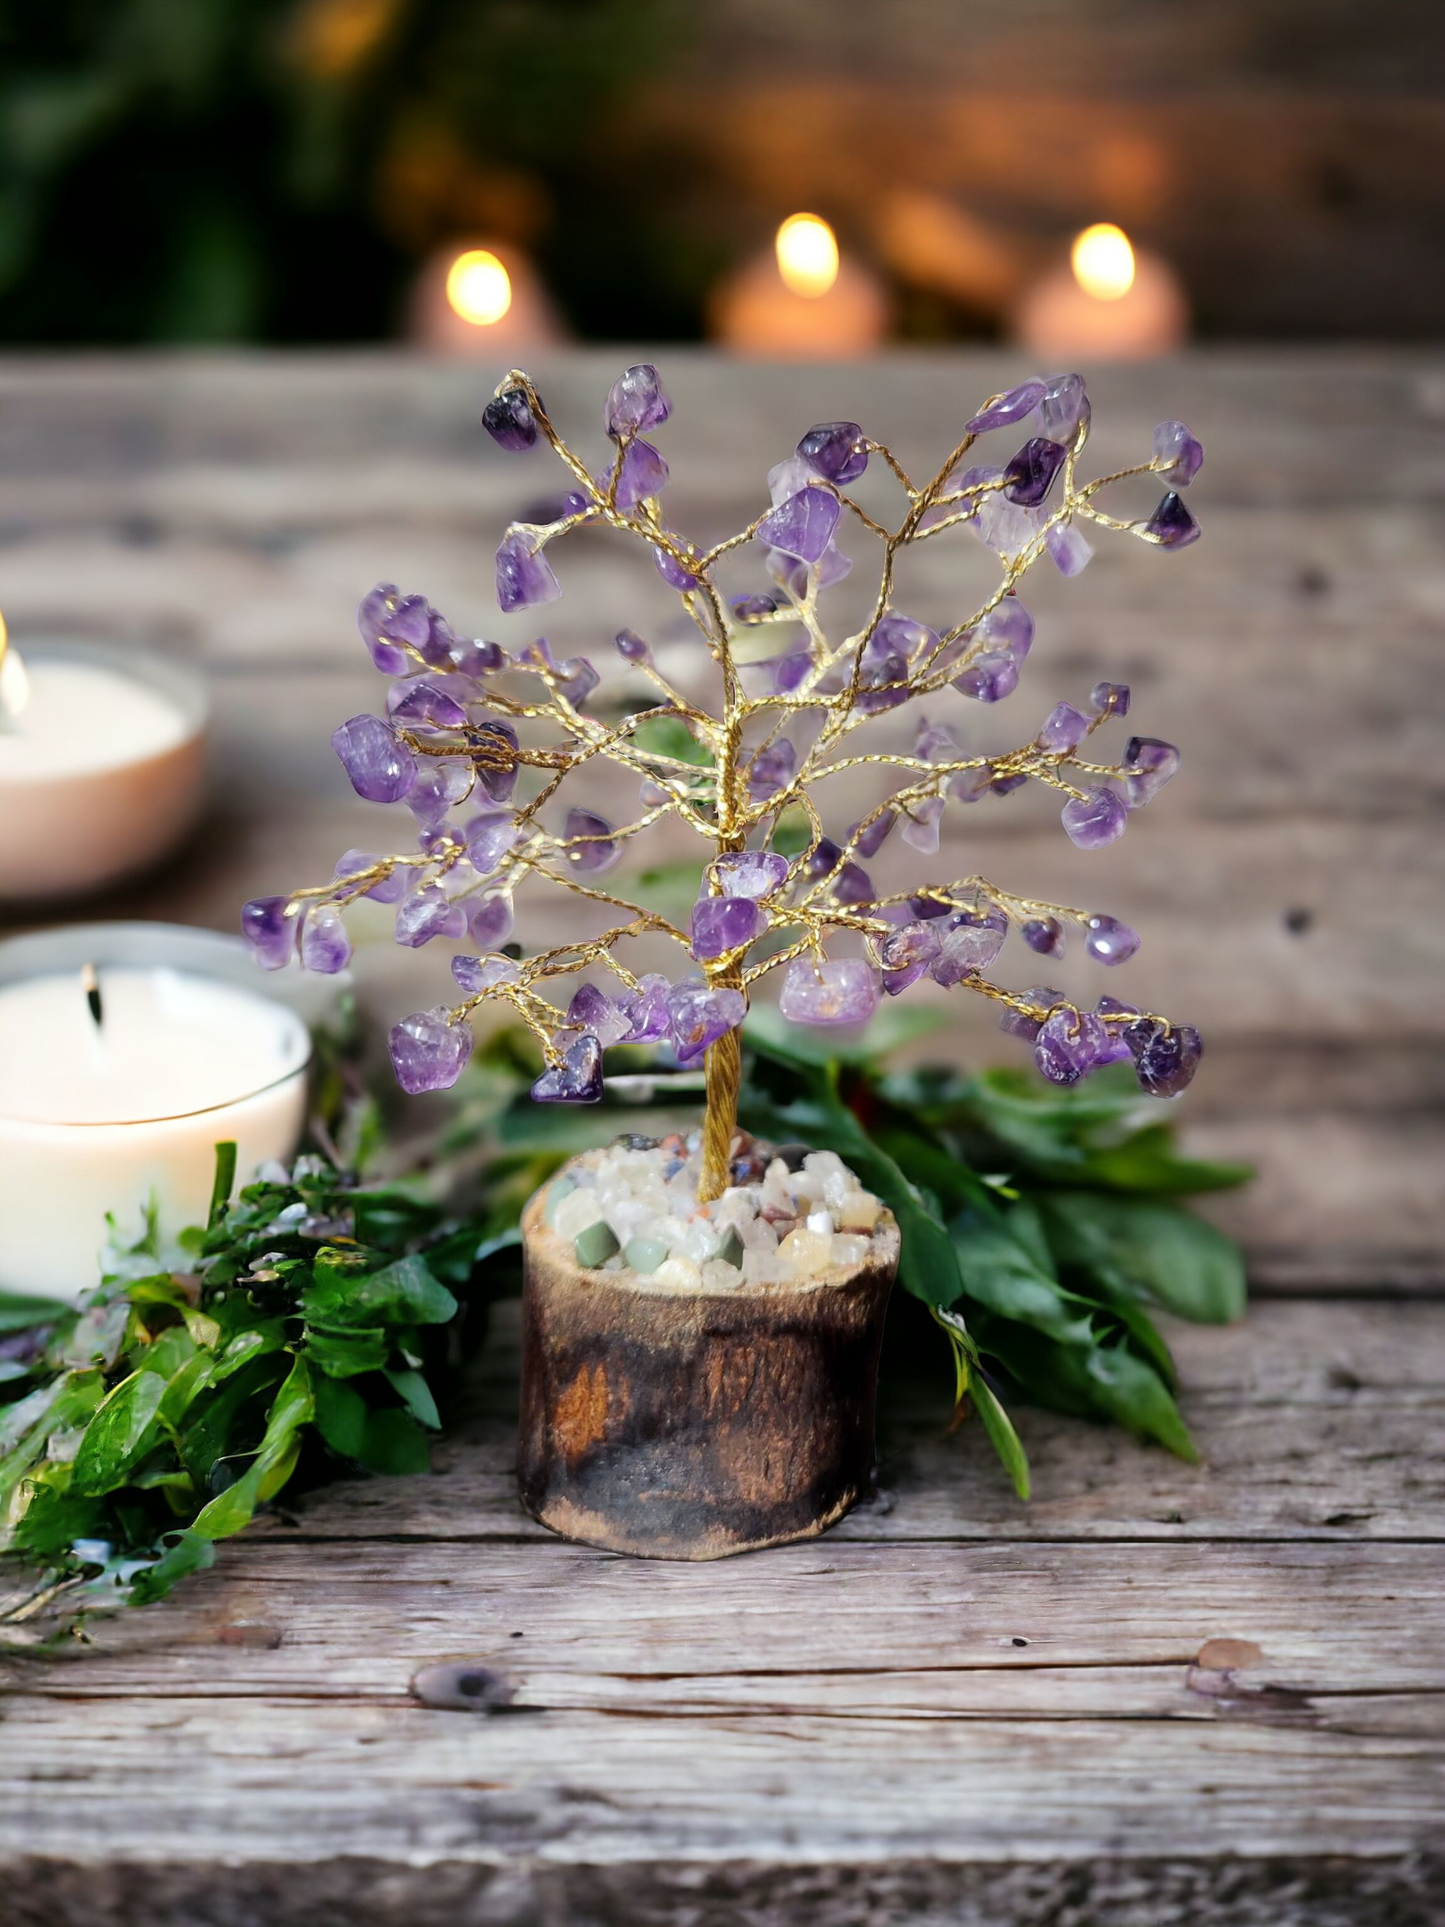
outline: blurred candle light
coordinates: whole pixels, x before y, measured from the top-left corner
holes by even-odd
[[[1014,332],[1033,354],[1046,361],[1092,358],[1141,359],[1169,353],[1183,344],[1188,334],[1188,309],[1179,279],[1163,258],[1133,246],[1122,229],[1111,223],[1095,223],[1076,235],[1068,263],[1055,266],[1025,293],[1017,313]]]
[[[819,215],[798,212],[784,220],[777,230],[772,249],[756,255],[715,289],[709,306],[712,334],[732,350],[752,357],[807,360],[830,360],[865,355],[877,347],[886,334],[890,318],[888,300],[877,277],[856,260],[841,255],[832,227]]]
[[[434,254],[423,266],[414,290],[409,328],[410,339],[419,347],[449,356],[490,358],[557,344],[567,337],[533,264],[522,249],[500,243],[457,243]]]
[[[775,249],[779,273],[786,287],[795,294],[816,300],[829,292],[838,279],[840,260],[836,239],[830,225],[818,216],[802,213],[790,216],[780,225],[775,238]]]

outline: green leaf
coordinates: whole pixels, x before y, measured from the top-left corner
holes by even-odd
[[[430,1462],[425,1436],[409,1413],[398,1408],[372,1409],[353,1385],[328,1378],[318,1382],[316,1389],[316,1422],[321,1435],[333,1450],[379,1475],[425,1472]]]
[[[639,749],[700,767],[713,767],[714,758],[711,750],[697,739],[690,727],[680,716],[658,716],[649,718],[638,726],[633,733],[633,741]]]
[[[216,1162],[207,1221],[208,1228],[215,1226],[224,1215],[234,1188],[237,1163],[237,1144],[233,1141],[221,1141],[215,1145]]]
[[[29,1296],[0,1291],[0,1335],[42,1325],[55,1324],[73,1315],[65,1305],[52,1298]]]
[[[1242,1254],[1220,1231],[1177,1207],[1147,1200],[1077,1192],[1046,1194],[1040,1200],[1051,1244],[1061,1264],[1099,1277],[1124,1292],[1143,1297],[1180,1316],[1200,1322],[1225,1323],[1242,1316],[1247,1298]]]
[[[307,1361],[297,1356],[272,1405],[261,1444],[245,1474],[203,1508],[191,1527],[198,1536],[211,1540],[236,1533],[250,1520],[257,1505],[275,1494],[289,1477],[299,1454],[302,1428],[314,1417],[315,1403]]]
[[[88,1423],[74,1462],[70,1489],[80,1496],[97,1496],[124,1484],[130,1468],[149,1445],[167,1382],[155,1373],[140,1370],[121,1382],[103,1401]]]
[[[1001,1225],[970,1216],[952,1226],[963,1290],[969,1297],[998,1315],[1028,1324],[1063,1344],[1088,1343],[1092,1334],[1089,1314],[1036,1261],[1025,1244],[1011,1234],[1006,1223]]]
[[[136,1574],[130,1583],[133,1602],[141,1605],[153,1603],[165,1597],[177,1582],[192,1573],[210,1567],[216,1558],[214,1546],[210,1538],[188,1529],[164,1534],[161,1543],[164,1548],[159,1558]]]
[[[420,1424],[431,1430],[441,1430],[441,1419],[434,1395],[421,1373],[414,1369],[386,1369],[383,1375],[401,1398],[407,1409]]]
[[[309,1322],[333,1326],[443,1324],[457,1313],[457,1299],[432,1274],[424,1258],[412,1254],[369,1274],[321,1276],[303,1296],[302,1310]]]
[[[306,1356],[327,1376],[337,1378],[351,1377],[380,1369],[392,1353],[394,1340],[391,1334],[385,1327],[365,1327],[352,1331],[338,1331],[309,1325],[305,1341]]]
[[[1019,1499],[1028,1501],[1031,1491],[1031,1476],[1026,1452],[1011,1420],[984,1377],[977,1348],[961,1316],[935,1309],[933,1314],[953,1345],[956,1369],[956,1405],[970,1396],[991,1443],[1009,1475]]]
[[[1027,1327],[993,1320],[977,1337],[982,1350],[998,1358],[1033,1400],[1067,1413],[1113,1419],[1141,1437],[1151,1438],[1191,1463],[1198,1455],[1168,1387],[1150,1365],[1119,1344],[1078,1346],[1062,1345]]]
[[[1255,1175],[1253,1168],[1244,1164],[1183,1158],[1173,1152],[1174,1127],[1164,1122],[1139,1129],[1117,1145],[1091,1149],[1084,1159],[1082,1174],[1090,1182],[1121,1191],[1171,1195],[1188,1195],[1235,1187],[1250,1181]]]

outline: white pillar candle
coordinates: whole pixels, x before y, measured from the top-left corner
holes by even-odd
[[[44,898],[104,884],[153,862],[191,826],[202,794],[205,706],[199,683],[184,671],[149,654],[79,643],[27,642],[23,654],[12,644],[0,659],[0,899]]]
[[[95,1023],[81,973],[72,969],[0,985],[0,1288],[68,1299],[98,1281],[109,1212],[124,1235],[138,1233],[146,1204],[153,1196],[166,1234],[204,1220],[212,1185],[217,1141],[236,1140],[242,1181],[266,1159],[291,1157],[304,1124],[310,1035],[297,1013],[246,988],[169,967],[101,966],[96,973],[103,1020]]]

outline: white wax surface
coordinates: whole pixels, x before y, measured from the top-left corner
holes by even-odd
[[[30,696],[18,715],[0,722],[0,783],[70,775],[87,776],[151,758],[176,748],[193,730],[178,705],[149,683],[92,662],[43,657],[26,660]]]
[[[98,1282],[110,1215],[124,1235],[137,1236],[148,1201],[155,1204],[164,1236],[205,1220],[218,1141],[236,1142],[239,1183],[248,1182],[260,1162],[292,1156],[304,1125],[310,1036],[300,1018],[285,1006],[241,988],[170,968],[114,968],[99,971],[105,1022],[97,1034],[78,973],[36,977],[0,989],[0,1288],[69,1299]]]
[[[0,1117],[46,1123],[127,1123],[180,1116],[231,1103],[274,1083],[304,1065],[310,1049],[305,1025],[284,1006],[229,985],[167,969],[107,969],[99,974],[104,1023],[95,1025],[78,975],[41,976],[0,990]]]

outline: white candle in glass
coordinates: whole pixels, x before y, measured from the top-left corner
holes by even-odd
[[[154,861],[191,826],[202,795],[205,704],[199,681],[178,666],[144,652],[71,641],[28,641],[24,654],[7,643],[0,620],[0,899],[38,899],[102,885]]]
[[[236,1140],[242,1182],[266,1159],[291,1157],[305,1118],[309,1032],[296,1012],[248,988],[167,966],[101,964],[95,974],[103,1017],[95,1023],[83,974],[74,968],[0,984],[0,1288],[68,1299],[97,1281],[111,1213],[122,1235],[139,1231],[147,1202],[154,1198],[166,1234],[203,1220],[211,1189],[217,1141]]]

